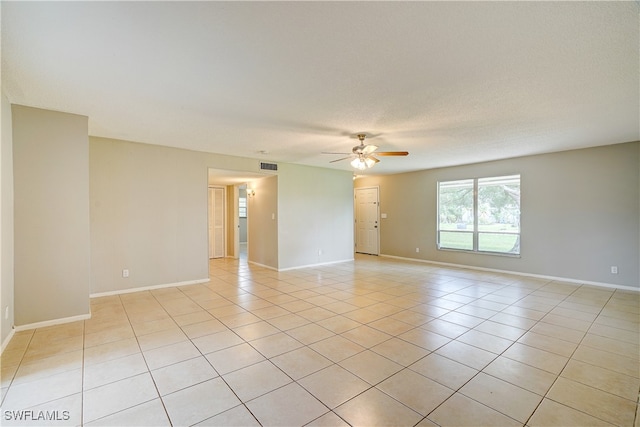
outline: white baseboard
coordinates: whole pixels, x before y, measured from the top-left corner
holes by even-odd
[[[321,263],[311,264],[299,266],[291,267],[276,270],[280,272],[294,270],[305,268],[310,268],[335,264],[339,263],[350,262],[354,261],[354,257],[350,259],[340,260]]]
[[[278,272],[282,272],[300,269],[305,268],[310,268],[335,264],[339,263],[350,262],[354,261],[354,258],[349,258],[351,259],[340,260],[321,263],[303,265],[299,266],[283,268],[277,268],[252,261],[248,261],[248,263],[261,267]]]
[[[16,332],[20,331],[33,329],[73,322],[81,320],[86,320],[91,318],[91,313],[88,314],[73,316],[65,318],[51,320],[16,326],[12,330],[2,343],[0,354],[2,353]],[[152,286],[99,293],[90,294],[90,298],[130,293],[149,290],[190,285],[195,284],[207,283],[211,280],[207,278],[208,279],[203,279],[173,283]]]
[[[277,268],[259,263],[252,261],[248,261],[249,264],[251,264],[271,270],[275,271],[279,271]]]
[[[14,335],[16,330],[15,327],[13,327],[7,337],[3,340],[0,351],[0,354],[3,354],[2,353],[5,349]]]
[[[165,288],[185,286],[206,283],[210,281],[208,277],[207,279],[201,279],[186,281],[164,284],[156,285],[134,288],[130,288],[122,290],[109,291],[105,292],[95,293],[90,294],[90,298],[94,298],[124,294]]]
[[[91,312],[86,314],[79,315],[63,318],[50,320],[23,325],[17,326],[15,328],[16,333],[18,331],[27,330],[46,327],[51,326],[83,320],[91,319]]]
[[[461,264],[448,263],[435,261],[382,254],[379,255],[382,257],[392,258],[401,260],[425,263],[459,268],[499,273],[506,274],[510,274],[519,276],[536,278],[555,281],[559,281],[584,285],[587,285],[625,290],[631,291],[640,292],[640,288],[636,287],[621,285],[599,282],[581,280],[577,279],[528,273],[506,270],[488,268],[472,266]]]

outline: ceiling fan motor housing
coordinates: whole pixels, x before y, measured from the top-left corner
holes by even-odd
[[[360,144],[356,146],[352,147],[352,152],[351,156],[354,156],[351,165],[359,169],[365,169],[371,167],[380,161],[374,154],[384,156],[404,156],[408,155],[408,152],[393,151],[389,152],[376,152],[379,146],[371,144],[363,144],[367,134],[361,133],[362,134],[357,134]],[[331,163],[347,159],[350,157],[346,157],[331,161]],[[324,153],[327,154],[348,154],[346,153]]]

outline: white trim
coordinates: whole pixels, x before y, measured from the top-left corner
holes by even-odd
[[[2,343],[0,351],[0,355],[4,351],[15,333],[15,327],[13,327],[8,335]]]
[[[259,263],[252,261],[248,261],[249,264],[253,264],[257,266],[261,267],[275,271],[281,271],[277,269],[277,268]]]
[[[300,269],[305,268],[309,268],[321,266],[325,266],[339,263],[350,262],[354,261],[354,257],[350,259],[340,260],[321,263],[311,264],[299,266],[285,268],[281,269],[277,269],[277,271],[281,272],[286,271]]]
[[[380,254],[381,257],[393,258],[402,260],[419,262],[467,269],[484,271],[516,275],[519,276],[529,277],[552,280],[555,281],[560,281],[584,285],[588,285],[625,290],[631,291],[640,292],[640,287],[636,287],[599,282],[582,280],[577,279],[528,273],[506,270],[495,269],[458,264],[433,261],[428,260]]]
[[[80,315],[63,318],[50,320],[28,324],[24,325],[16,326],[14,331],[20,331],[33,329],[40,328],[62,324],[69,323],[82,320],[86,320],[91,318],[91,312],[86,314]]]
[[[108,291],[107,292],[95,293],[90,294],[90,298],[94,298],[108,296],[138,292],[172,287],[186,286],[190,285],[206,283],[210,281],[210,279],[202,279],[187,281],[156,285],[142,287],[136,288],[130,288],[122,290]]]
[[[354,257],[350,259],[343,260],[333,261],[322,263],[310,264],[292,267],[282,268],[277,268],[252,261],[248,261],[248,263],[274,271],[281,272],[300,269],[307,268],[330,265],[338,263],[350,262],[354,261]]]

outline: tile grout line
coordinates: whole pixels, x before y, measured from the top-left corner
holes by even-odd
[[[544,400],[547,399],[551,400],[561,405],[569,407],[575,410],[585,414],[599,419],[603,421],[609,423],[601,418],[587,413],[579,409],[571,407],[560,402],[554,400],[548,397],[549,393],[557,382],[566,368],[573,358],[573,356],[580,346],[582,342],[588,334],[588,330],[590,329],[593,324],[593,320],[589,328],[587,331],[585,331],[580,341],[567,359],[567,361],[562,368],[555,378],[551,385],[550,385],[542,399],[528,418],[525,424],[529,423],[531,419],[534,415]],[[580,290],[584,286],[581,285],[565,298],[564,298],[562,302],[566,301],[568,298]],[[606,302],[599,311],[598,315],[600,314],[606,305],[611,299],[613,295],[613,291]]]
[[[451,396],[443,401],[428,414],[423,418],[428,420],[429,415],[434,412],[447,401],[453,396],[457,393],[460,393],[460,391],[463,388],[481,373],[485,373],[485,375],[488,375],[501,381],[503,381],[511,385],[522,389],[531,392],[528,390],[524,389],[518,385],[501,379],[494,376],[488,373],[484,372],[484,370],[488,366],[499,357],[503,356],[506,351],[519,341],[515,339],[511,344],[495,357],[486,365],[468,380],[457,389],[454,392]],[[513,419],[518,422],[521,421],[516,420],[510,416],[500,411],[474,399],[472,397],[468,396],[463,393],[461,393],[464,396],[475,401],[476,402],[497,412],[498,412],[507,417]],[[501,311],[499,313],[511,307],[516,303],[531,295],[534,291],[533,291],[528,294],[517,300]],[[543,395],[541,400],[528,418],[524,424],[525,426],[533,414],[534,414],[538,407],[540,403],[545,399]],[[526,332],[520,336],[520,338],[532,329],[532,328],[540,322],[538,319],[535,324],[530,327],[530,328],[525,330]],[[440,355],[441,356],[458,363],[461,363],[447,357],[448,356]],[[460,335],[461,336],[465,334],[470,331],[476,329],[475,328],[468,328],[470,330]],[[467,344],[472,346],[481,350],[488,351],[478,347],[471,345],[473,344]],[[490,320],[490,318],[484,320],[481,324],[486,322]],[[432,353],[436,353],[437,349],[432,352]],[[458,339],[456,338],[451,341],[455,341]],[[470,367],[474,370],[476,368]],[[513,359],[506,357],[511,360]],[[557,307],[558,303],[557,305],[553,307]],[[482,298],[481,297],[475,300]],[[442,347],[445,345],[441,346]],[[426,357],[429,355],[425,356]],[[527,365],[530,366],[532,365]],[[533,393],[536,394],[538,393]]]
[[[154,385],[159,400],[162,405],[165,414],[169,422],[170,426],[173,426],[173,422],[170,417],[167,409],[161,395],[156,381],[148,364],[147,358],[145,356],[139,341],[139,337],[136,333],[130,318],[129,313],[121,297],[119,296],[122,307],[129,323],[129,325],[134,333],[134,336],[141,355],[146,367],[147,367],[147,371]],[[156,300],[171,319],[175,322],[173,318],[159,302],[153,293],[149,291],[150,295]],[[144,404],[148,402],[143,402],[133,407]]]
[[[81,387],[80,394],[81,392],[80,421],[80,425],[84,426],[85,422],[84,421],[84,413],[85,395],[84,391],[85,371],[85,351],[86,329],[86,320],[84,320],[82,324],[83,328],[82,345],[82,359],[81,382]]]
[[[195,424],[201,423],[209,419],[226,412],[238,406],[242,405],[251,415],[258,424],[262,426],[262,425],[257,418],[242,399],[238,396],[236,391],[234,390],[223,376],[215,367],[202,351],[193,341],[191,337],[187,336],[187,340],[195,347],[200,354],[207,362],[218,375],[218,378],[220,378],[226,386],[233,394],[238,400],[240,404],[212,416],[199,421]],[[246,341],[225,324],[221,322],[225,327],[229,331],[233,333],[246,343]],[[187,295],[188,298],[193,301],[201,307],[197,302]],[[212,315],[214,319],[220,321],[220,319],[214,315]],[[214,279],[210,277],[210,284]],[[203,382],[210,381],[211,379],[203,381]],[[182,331],[182,327],[178,326]],[[221,351],[225,349],[221,349],[217,351]],[[172,318],[174,317],[170,315]],[[164,407],[164,401],[163,404]],[[166,412],[166,406],[165,409]]]
[[[553,281],[541,285],[534,289],[530,287],[521,287],[521,283],[505,285],[501,283],[496,285],[502,286],[494,291],[475,298],[454,309],[444,309],[447,312],[440,314],[438,317],[428,316],[418,311],[411,310],[417,306],[428,303],[423,302],[423,300],[420,303],[408,308],[397,306],[389,302],[391,299],[403,298],[403,296],[413,292],[408,292],[411,287],[418,289],[425,284],[411,283],[409,282],[417,281],[417,274],[403,276],[402,280],[405,280],[407,284],[401,282],[400,279],[393,281],[393,289],[395,293],[387,294],[380,289],[384,286],[384,280],[376,280],[375,283],[371,282],[364,288],[367,292],[363,293],[354,294],[354,297],[366,296],[380,293],[388,295],[390,297],[385,299],[374,298],[375,302],[344,313],[337,313],[329,309],[332,311],[332,315],[329,318],[341,316],[349,319],[343,315],[352,312],[367,309],[367,307],[372,307],[373,305],[388,304],[393,305],[401,310],[397,312],[384,315],[383,317],[377,319],[371,320],[365,323],[358,322],[360,325],[339,333],[337,333],[324,327],[317,322],[320,322],[327,319],[311,320],[305,318],[309,323],[300,326],[303,327],[307,325],[316,325],[332,333],[332,337],[339,336],[356,344],[361,345],[352,339],[353,337],[343,336],[344,333],[363,326],[366,326],[382,334],[388,335],[387,338],[381,342],[370,346],[368,345],[363,345],[363,350],[360,351],[342,360],[335,362],[333,360],[330,360],[332,362],[329,366],[322,368],[296,380],[271,360],[281,355],[280,353],[277,355],[268,357],[252,345],[251,341],[268,337],[269,336],[281,333],[288,337],[301,343],[301,347],[283,352],[282,354],[286,354],[301,348],[306,348],[325,357],[309,346],[316,342],[308,343],[299,341],[290,333],[293,330],[298,328],[281,329],[271,322],[273,319],[291,314],[298,315],[298,314],[283,307],[283,304],[287,304],[279,301],[272,301],[272,299],[276,300],[279,295],[288,295],[297,299],[296,300],[302,299],[294,297],[292,294],[299,291],[308,290],[314,292],[314,289],[321,285],[306,285],[306,283],[312,283],[313,274],[289,277],[288,280],[291,280],[293,283],[286,282],[277,278],[277,277],[265,276],[270,278],[267,281],[269,283],[265,285],[262,284],[256,284],[255,286],[265,287],[264,291],[270,289],[280,293],[266,296],[266,297],[260,297],[259,294],[264,294],[263,292],[254,295],[248,288],[243,288],[244,294],[248,294],[256,298],[258,300],[266,301],[271,304],[269,307],[277,307],[287,311],[286,315],[264,318],[254,314],[254,310],[248,309],[240,305],[241,300],[237,298],[233,300],[227,298],[230,296],[229,291],[226,289],[231,286],[241,287],[237,283],[239,281],[230,280],[229,282],[225,282],[222,290],[228,295],[226,297],[213,290],[210,286],[206,286],[209,289],[233,305],[241,308],[246,312],[256,315],[259,320],[233,328],[223,323],[226,329],[224,330],[233,332],[242,342],[248,344],[267,361],[292,381],[275,389],[253,398],[253,400],[294,383],[306,390],[298,381],[329,367],[337,365],[345,369],[340,363],[343,361],[368,351],[370,351],[384,359],[396,363],[393,359],[391,359],[383,354],[378,353],[373,348],[395,338],[412,345],[417,345],[398,337],[406,332],[424,328],[423,327],[435,320],[447,321],[441,318],[445,315],[454,312],[468,316],[477,317],[482,320],[480,323],[472,327],[451,323],[467,330],[454,338],[440,334],[440,333],[428,330],[431,333],[442,336],[448,340],[447,343],[441,345],[433,350],[429,350],[421,346],[417,346],[429,352],[407,366],[404,366],[404,363],[400,364],[401,367],[400,370],[384,378],[374,384],[372,384],[365,380],[366,383],[370,386],[360,393],[351,397],[346,401],[337,406],[343,405],[375,387],[378,390],[403,406],[412,410],[415,411],[406,404],[383,391],[377,388],[382,383],[393,376],[408,369],[409,371],[417,373],[418,375],[424,375],[411,369],[410,366],[434,353],[439,355],[439,353],[436,353],[441,348],[454,341],[462,343],[481,350],[488,351],[473,344],[468,344],[462,341],[458,341],[460,337],[470,332],[476,330],[476,328],[492,320],[493,316],[488,318],[480,317],[456,311],[465,306],[471,306],[489,295],[496,294],[502,290],[514,287],[514,289],[526,290],[528,293],[495,313],[498,314],[512,307],[516,307],[515,304],[527,298],[527,297],[541,298],[541,299],[550,299],[544,295],[534,295],[537,292],[556,293],[552,291],[546,291],[545,288],[553,283]],[[539,319],[532,319],[524,316],[513,315],[509,313],[509,316],[524,317],[525,319],[533,320],[534,322],[528,329],[522,329],[524,332],[520,335],[521,336],[513,340],[511,338],[504,338],[491,332],[482,332],[496,337],[506,339],[512,343],[500,353],[493,353],[493,351],[489,351],[489,353],[496,355],[493,359],[462,385],[455,392],[433,409],[431,410],[431,412],[422,418],[422,420],[427,419],[429,415],[454,395],[471,381],[476,378],[480,372],[493,377],[494,376],[483,371],[499,357],[502,357],[506,351],[521,339],[525,334],[532,332],[532,329],[542,323],[553,326],[553,324],[545,322],[544,319],[549,316],[553,311],[572,298],[570,298],[580,293],[581,290],[587,290],[589,288],[582,285],[572,290],[569,294],[557,293],[558,296],[563,296],[562,299],[552,299],[555,303],[552,308],[540,312],[545,314]],[[399,313],[412,312],[417,314],[420,314],[429,318],[429,320],[417,326],[407,323],[407,325],[412,327],[407,331],[399,333],[389,333],[370,325],[381,320],[390,320],[393,316]],[[535,414],[544,400],[547,399],[550,391],[566,369],[568,365],[573,360],[573,356],[594,327],[596,320],[601,316],[602,316],[607,306],[613,299],[615,292],[609,294],[606,302],[601,307],[594,319],[590,321],[588,329],[583,332],[580,340],[569,356],[558,374],[553,374],[555,378],[527,420],[528,423]],[[243,401],[235,394],[236,392],[230,387],[230,385],[224,380],[224,377],[218,373],[211,361],[206,358],[206,355],[194,343],[194,339],[187,335],[182,326],[188,326],[189,324],[180,326],[173,315],[170,314],[167,307],[163,303],[162,301],[166,301],[163,297],[162,301],[153,293],[150,294],[154,300],[163,310],[165,314],[172,319],[172,322],[176,325],[183,335],[186,335],[186,341],[190,342],[197,350],[200,355],[199,357],[205,357],[205,359],[207,359],[208,364],[211,366],[215,373],[221,378],[250,414],[253,416],[260,425],[260,422]],[[258,323],[263,322],[275,328],[278,332],[248,341],[239,336],[239,334],[234,330],[243,326],[249,326]],[[345,271],[344,277],[351,275],[352,277],[338,283],[332,283],[331,285],[325,285],[333,290],[324,293],[318,293],[318,296],[328,296],[333,293],[344,291],[346,288],[344,286],[358,287],[357,283],[364,280],[364,284],[366,281],[376,277],[375,272],[373,270],[366,274],[364,278],[356,278],[353,271]],[[84,377],[86,366],[85,361],[85,346],[87,337],[86,323],[83,322],[83,336],[82,336],[82,365],[81,364],[81,421],[84,422],[84,403],[85,403],[84,386],[85,385],[85,378]],[[138,334],[133,330],[139,352],[143,357],[147,371],[151,377],[156,391],[162,403],[166,418],[172,423],[155,379],[151,373],[151,370],[144,354]],[[15,380],[17,371],[23,365],[28,349],[34,339],[36,331],[29,337],[29,341],[20,358],[17,370],[13,375],[7,388],[7,394],[4,397],[5,400],[7,396],[9,388]],[[197,297],[192,296],[193,294],[190,294],[179,288],[176,290],[206,312],[209,311],[199,304]],[[429,298],[438,299],[441,298],[448,300],[446,296],[451,296],[462,290],[471,288],[473,284],[439,296],[430,296]],[[129,311],[125,307],[123,299],[119,297],[118,299],[128,322],[128,326],[133,329]],[[309,394],[321,402],[329,411],[317,418],[316,419],[328,414],[330,412],[343,419],[334,411],[312,393],[307,390]],[[530,308],[530,306],[536,307],[537,301],[532,301],[532,304],[524,305],[519,307],[523,310],[540,311],[536,308]],[[549,351],[530,344],[520,343],[521,345],[543,351]],[[286,287],[286,291],[279,288],[278,283],[288,283],[288,286],[295,286],[296,288]],[[543,333],[542,335],[565,342],[564,338],[559,338],[557,336]],[[333,303],[333,302],[319,304],[314,304],[315,307],[322,308]],[[496,378],[518,388],[523,388],[511,382],[511,380],[503,380],[496,377]],[[507,415],[480,402],[478,402],[481,405],[506,416]],[[210,277],[209,285],[213,284],[214,280],[219,280],[213,277]],[[585,385],[594,388],[597,390],[608,393],[607,391],[596,387]],[[583,413],[589,416],[594,416],[583,411],[572,408],[581,413]],[[519,362],[537,369],[535,366],[531,365],[528,362]],[[449,360],[453,360],[456,363],[462,363],[448,357],[440,355]],[[328,297],[337,300],[334,302],[344,301],[338,298]],[[162,344],[158,349],[172,344]],[[568,310],[581,311],[575,308],[567,308]],[[507,324],[498,322],[498,325],[510,326]],[[455,282],[457,279],[455,278],[446,283]],[[473,280],[465,277],[460,280]],[[564,313],[557,315],[563,317],[566,315]],[[219,318],[215,316],[212,316],[213,318],[219,321]],[[636,411],[635,416],[637,418],[639,413]],[[439,286],[447,288],[442,283]],[[573,319],[573,317],[567,316],[568,319]],[[553,351],[550,351],[553,354],[559,354]],[[571,407],[558,402],[561,405]],[[457,302],[452,299],[448,301]],[[344,286],[337,286],[342,283]],[[579,304],[579,301],[572,304]],[[407,293],[402,293],[404,289]],[[544,304],[544,302],[539,302],[539,304]],[[382,297],[383,295],[380,295],[376,297]],[[354,373],[351,374],[358,376],[357,374]],[[220,414],[229,410],[229,409],[222,412]],[[232,273],[224,273],[231,275]],[[247,281],[252,279],[249,277]],[[612,319],[616,319],[615,315]],[[575,318],[576,320],[580,320],[579,318]],[[612,328],[618,329],[617,327],[612,327]],[[405,323],[399,320],[398,322]],[[562,357],[567,357],[560,354]],[[465,296],[464,294],[457,294]],[[486,309],[486,310],[493,310],[492,309]],[[381,309],[385,308],[381,306]],[[478,307],[484,309],[484,307]],[[627,312],[627,310],[621,310]],[[633,311],[629,311],[631,314]],[[176,316],[180,316],[177,313]],[[244,369],[244,368],[238,368],[238,369]],[[475,399],[471,399],[477,402]],[[627,342],[623,340],[620,341]],[[221,351],[222,349],[216,351]]]

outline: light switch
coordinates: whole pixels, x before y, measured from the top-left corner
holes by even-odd
[[[387,214],[385,213],[381,213],[381,217],[382,219],[386,219],[387,218]]]

